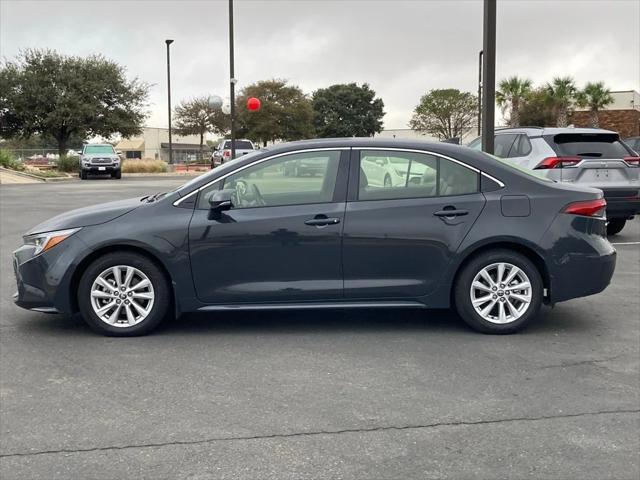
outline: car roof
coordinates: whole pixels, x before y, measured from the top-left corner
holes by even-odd
[[[346,138],[333,138],[302,140],[273,145],[268,147],[269,152],[285,152],[290,150],[320,148],[349,148],[356,147],[377,149],[390,148],[396,148],[426,150],[430,150],[436,153],[448,154],[454,154],[462,149],[467,151],[467,147],[449,143],[441,142],[437,142],[409,139],[398,139],[382,137],[370,138],[372,137],[350,137]]]
[[[532,136],[553,135],[565,133],[584,134],[590,133],[617,134],[617,132],[598,128],[586,127],[536,127],[525,126],[521,127],[510,127],[497,129],[495,134],[510,133],[523,133]]]

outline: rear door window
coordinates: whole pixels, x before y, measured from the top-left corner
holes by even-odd
[[[508,158],[524,157],[531,153],[532,147],[530,142],[527,136],[523,134],[519,134],[512,145],[508,155]]]
[[[587,133],[565,133],[558,134],[546,139],[552,148],[561,156],[575,156],[587,158],[622,158],[630,154],[626,147],[621,143],[617,134]]]

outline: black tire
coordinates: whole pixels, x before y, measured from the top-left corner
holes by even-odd
[[[80,179],[85,180],[87,179],[87,172],[83,170],[81,170],[80,173]]]
[[[626,223],[626,219],[616,218],[618,219],[612,219],[608,220],[607,225],[607,235],[612,236],[617,234],[624,229]]]
[[[159,267],[145,256],[130,252],[113,252],[100,257],[91,263],[82,275],[78,290],[78,305],[82,317],[95,332],[108,336],[117,336],[121,337],[146,335],[156,328],[163,319],[171,316],[171,291],[168,280]],[[147,317],[135,325],[118,327],[111,325],[100,319],[93,309],[90,298],[91,288],[95,279],[108,268],[119,265],[125,265],[134,267],[144,273],[152,283],[155,297],[153,305]]]
[[[113,177],[116,179],[121,179],[122,175],[121,169],[119,169],[114,173],[116,174],[112,174],[112,178]]]
[[[508,334],[517,332],[523,329],[538,315],[543,299],[544,287],[540,273],[534,264],[526,257],[514,251],[501,249],[480,253],[469,261],[458,275],[454,288],[454,295],[455,307],[458,313],[469,326],[478,332],[490,334]],[[473,307],[470,292],[472,283],[476,275],[484,268],[495,263],[508,263],[514,265],[523,271],[528,278],[531,285],[531,301],[527,310],[517,319],[509,323],[494,323],[483,318]]]

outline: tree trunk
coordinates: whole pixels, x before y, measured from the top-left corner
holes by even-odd
[[[512,101],[512,105],[510,122],[512,127],[520,127],[519,110],[520,107],[518,99],[513,99]]]
[[[202,162],[204,161],[203,150],[203,141],[204,133],[200,133],[200,162]]]
[[[567,108],[565,107],[560,107],[558,112],[557,121],[557,127],[566,127],[567,125]]]
[[[67,146],[68,138],[66,137],[60,137],[57,139],[58,143],[58,153],[60,157],[62,157],[66,155],[68,149]]]
[[[591,127],[598,128],[599,128],[599,113],[597,109],[592,109],[590,113],[590,123]]]

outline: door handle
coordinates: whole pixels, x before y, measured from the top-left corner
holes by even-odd
[[[468,210],[457,209],[453,208],[449,209],[445,208],[445,209],[438,211],[434,212],[434,215],[440,217],[449,217],[464,216],[469,214]]]
[[[307,220],[303,223],[310,226],[321,226],[334,225],[340,223],[340,218],[328,218],[323,215],[319,215],[314,218]]]

